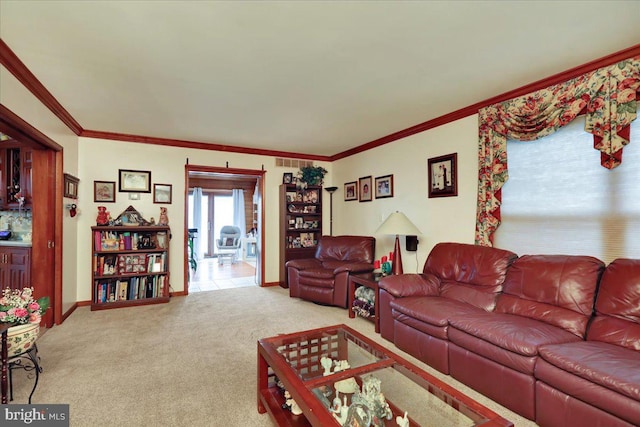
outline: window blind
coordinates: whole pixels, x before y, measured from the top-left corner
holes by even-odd
[[[494,235],[494,246],[511,250],[520,255],[529,254],[569,254],[594,256],[607,263],[618,257],[640,258],[640,124],[637,119],[631,126],[631,143],[624,148],[622,165],[612,170],[600,166],[600,152],[593,148],[593,137],[584,131],[584,117],[580,117],[552,135],[531,142],[507,141],[509,179],[502,189],[501,225]]]

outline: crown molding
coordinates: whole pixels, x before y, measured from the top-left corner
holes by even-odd
[[[18,79],[24,86],[77,135],[83,137],[115,140],[198,149],[278,157],[290,157],[308,160],[325,161],[330,162],[345,158],[427,130],[432,129],[477,113],[481,108],[526,94],[576,77],[580,75],[640,54],[640,44],[635,45],[614,53],[521,87],[487,99],[433,119],[393,133],[331,156],[323,156],[272,150],[248,148],[236,146],[169,139],[83,129],[81,125],[72,117],[14,53],[0,37],[0,63]]]
[[[82,127],[33,74],[0,37],[0,63],[38,99],[73,132],[78,136],[82,131]]]
[[[603,67],[608,66],[629,58],[640,55],[640,43],[625,49],[551,76],[487,99],[447,114],[405,129],[331,156],[331,161],[342,159],[371,149],[451,122],[477,113],[481,108],[524,95],[568,80]]]
[[[273,150],[260,149],[218,144],[179,140],[119,133],[98,131],[94,130],[83,130],[79,136],[89,138],[104,139],[133,142],[195,149],[228,152],[257,155],[276,157],[282,157],[320,161],[330,161],[330,157],[326,156],[314,155]]]

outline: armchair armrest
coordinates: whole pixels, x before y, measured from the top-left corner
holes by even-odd
[[[369,263],[353,262],[349,262],[343,263],[337,266],[330,266],[325,264],[326,267],[330,268],[334,268],[334,275],[342,272],[347,272],[355,274],[371,272],[374,270],[374,265]]]
[[[304,259],[296,259],[287,261],[285,265],[286,269],[290,267],[299,270],[303,270],[311,268],[316,268],[321,266],[321,262],[314,258],[306,258]]]
[[[434,296],[439,295],[439,288],[440,282],[438,278],[431,274],[404,274],[400,275],[394,275],[383,277],[379,282],[379,287],[385,290],[394,297],[425,296]]]

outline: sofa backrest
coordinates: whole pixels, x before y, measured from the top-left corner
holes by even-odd
[[[588,256],[556,255],[525,255],[518,258],[508,270],[502,293],[498,298],[495,311],[531,318],[562,328],[580,337],[584,337],[588,322],[593,312],[596,290],[605,265],[601,260]]]
[[[368,236],[352,236],[347,235],[343,236],[322,236],[319,240],[316,251],[315,258],[323,262],[328,261],[347,261],[354,262],[373,263],[375,248],[375,238]]]
[[[607,266],[601,280],[595,305],[596,313],[589,327],[587,334],[587,340],[602,341],[640,351],[640,259],[616,259]]]
[[[430,253],[423,268],[423,275],[432,274],[440,280],[440,296],[464,302],[489,311],[493,310],[497,293],[501,290],[508,267],[518,257],[515,253],[500,249],[469,244],[445,242],[436,244]]]

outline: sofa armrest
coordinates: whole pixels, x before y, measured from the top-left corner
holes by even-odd
[[[440,281],[436,276],[429,274],[403,274],[399,275],[394,275],[383,277],[379,282],[379,287],[385,290],[394,297],[425,296],[435,296],[439,295],[439,289]]]
[[[367,263],[359,263],[356,262],[352,263],[344,263],[334,268],[334,275],[343,272],[348,272],[354,274],[373,272],[374,268],[373,264]]]
[[[317,268],[321,266],[321,262],[314,258],[306,258],[304,259],[296,259],[287,261],[285,265],[286,268],[294,268],[298,270],[303,270],[313,268]]]

